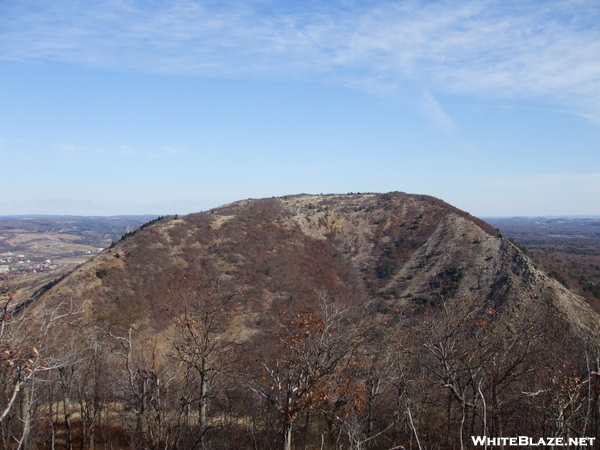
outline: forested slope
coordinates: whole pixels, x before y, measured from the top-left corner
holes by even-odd
[[[3,322],[2,376],[6,383],[0,402],[5,449],[24,439],[25,444],[43,446],[53,439],[61,445],[108,446],[115,448],[412,448],[463,448],[471,446],[470,435],[594,437],[600,431],[600,406],[598,402],[598,316],[583,300],[537,269],[525,255],[491,226],[435,198],[400,193],[304,196],[242,201],[186,217],[166,217],[131,234],[72,273],[20,313]]]

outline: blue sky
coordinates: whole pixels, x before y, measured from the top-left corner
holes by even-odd
[[[266,1],[135,0],[71,1],[0,0],[0,162],[3,184],[0,214],[183,214],[207,209],[233,200],[301,193],[386,192],[395,190],[436,196],[478,216],[551,215],[600,215],[600,4],[597,0],[497,1]]]

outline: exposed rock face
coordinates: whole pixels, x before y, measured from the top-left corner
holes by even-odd
[[[178,277],[185,273],[205,283],[217,283],[244,289],[248,320],[244,323],[249,330],[260,322],[260,315],[271,313],[283,307],[303,307],[319,288],[371,300],[380,315],[434,308],[441,302],[473,295],[507,321],[542,309],[549,316],[564,320],[577,333],[599,335],[598,317],[583,300],[537,269],[527,257],[489,225],[439,200],[425,196],[391,193],[387,194],[302,195],[270,199],[241,201],[179,219],[167,218],[134,234],[79,268],[46,295],[46,299],[74,298],[84,303],[95,317],[110,321],[121,320],[128,314],[141,315],[150,327],[159,330],[167,326],[162,311],[169,292]]]

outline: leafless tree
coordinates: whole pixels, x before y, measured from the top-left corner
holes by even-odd
[[[34,309],[23,309],[14,303],[16,296],[16,289],[5,280],[0,293],[2,297],[0,301],[1,314],[0,321],[0,378],[3,388],[0,399],[0,420],[3,444],[6,449],[15,445],[19,449],[28,449],[33,427],[42,421],[35,421],[33,415],[36,410],[38,398],[43,391],[40,389],[46,373],[68,366],[71,356],[71,349],[63,345],[65,333],[60,328],[68,328],[81,311],[74,307],[72,299],[53,306],[44,304],[36,305]]]
[[[275,346],[273,355],[266,360],[261,361],[262,375],[247,386],[263,397],[279,412],[281,419],[282,450],[291,450],[293,446],[293,433],[295,424],[301,415],[320,408],[335,401],[340,383],[338,376],[343,366],[347,366],[357,345],[357,334],[360,320],[356,315],[356,306],[330,297],[326,292],[318,292],[317,308],[304,308],[294,312],[282,309],[276,319],[272,339]]]
[[[219,280],[210,283],[193,280],[170,290],[171,296],[169,302],[175,325],[171,345],[173,349],[171,357],[184,373],[185,390],[180,392],[181,409],[180,414],[182,421],[189,425],[193,405],[197,406],[197,425],[196,439],[191,443],[192,447],[205,448],[205,437],[208,430],[217,426],[210,418],[210,407],[218,386],[223,383],[234,362],[234,349],[239,343],[239,337],[233,335],[231,324],[240,316],[241,306],[236,306],[231,302],[235,298],[242,298],[245,294],[244,286],[233,288],[229,286],[224,287]]]

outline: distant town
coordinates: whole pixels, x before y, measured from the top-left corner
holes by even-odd
[[[27,258],[25,254],[18,254],[8,251],[0,254],[0,274],[5,274],[10,273],[13,277],[28,274],[33,274],[52,271],[65,266],[65,264],[55,262],[51,259],[43,259],[43,257],[31,257],[33,260]],[[97,253],[101,252],[104,248],[98,248],[95,252],[88,250],[83,254],[90,257]]]
[[[142,224],[156,217],[153,216],[78,217],[74,216],[53,216],[7,217],[0,217],[0,278],[34,278],[39,275],[54,272],[59,276],[99,253],[113,242],[120,239],[123,234],[135,230]]]

